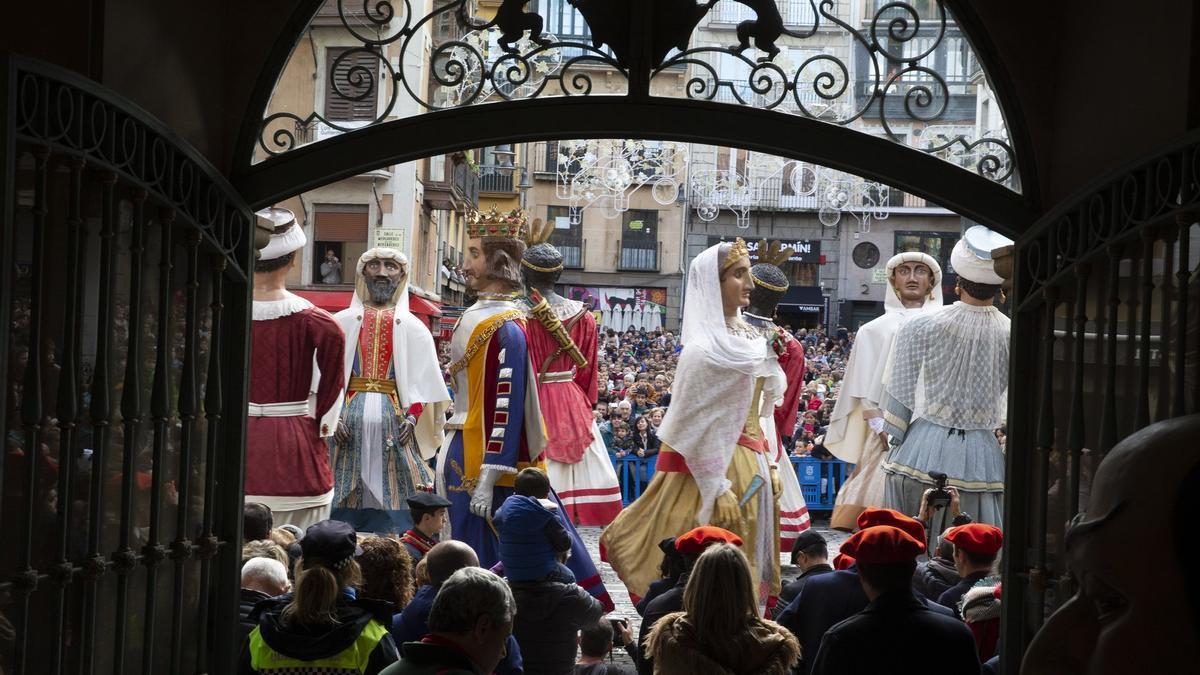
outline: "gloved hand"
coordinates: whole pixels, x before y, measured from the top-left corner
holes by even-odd
[[[727,490],[718,496],[715,503],[711,520],[713,524],[736,532],[742,530],[742,517],[736,496],[731,490]]]
[[[397,416],[398,428],[397,441],[402,447],[409,443],[413,436],[415,425],[415,418],[411,416]]]
[[[771,465],[769,469],[772,493],[775,501],[778,502],[781,496],[783,488],[777,466]]]
[[[872,417],[867,420],[867,422],[873,433],[879,434],[883,433],[885,426],[884,419],[881,417]]]
[[[481,472],[478,484],[473,492],[469,507],[472,514],[482,518],[490,518],[492,511],[493,490],[500,473],[491,469],[486,469]]]

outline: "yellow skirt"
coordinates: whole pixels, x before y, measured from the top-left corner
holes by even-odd
[[[780,582],[778,495],[768,503],[774,504],[769,513],[760,513],[760,500],[751,498],[741,507],[742,523],[697,523],[696,517],[700,509],[700,493],[690,473],[657,471],[642,495],[622,511],[601,535],[601,546],[605,559],[614,569],[631,594],[645,596],[651,583],[661,578],[660,567],[663,555],[657,544],[664,538],[677,537],[702,524],[710,524],[726,528],[738,534],[744,541],[743,550],[749,561],[756,588],[766,587],[768,596],[779,596]],[[770,490],[770,478],[761,454],[739,445],[735,449],[727,474],[733,494],[740,500],[755,475],[762,475],[765,490]],[[768,528],[772,543],[761,557],[769,559],[760,562],[756,542],[760,541],[760,531]],[[663,455],[676,452],[663,443],[660,450],[659,465],[663,462]]]

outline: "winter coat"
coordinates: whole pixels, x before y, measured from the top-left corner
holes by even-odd
[[[800,647],[795,637],[781,626],[772,621],[755,618],[749,620],[745,629],[738,635],[721,636],[720,647],[727,656],[719,661],[714,652],[715,642],[697,635],[685,612],[677,612],[665,616],[656,623],[647,640],[646,651],[655,660],[655,672],[664,674],[685,673],[692,675],[787,675],[800,658]]]
[[[493,517],[493,523],[499,534],[499,552],[506,578],[511,582],[534,581],[545,577],[557,568],[556,553],[571,549],[571,540],[557,515],[534,498],[520,495],[510,495],[502,504]]]
[[[979,659],[985,662],[996,654],[1000,630],[1001,601],[997,596],[998,587],[990,585],[980,585],[972,588],[962,597],[961,613],[966,624],[975,637]]]
[[[428,618],[438,591],[438,587],[423,584],[416,592],[408,605],[400,612],[393,615],[390,631],[394,641],[407,657],[408,643],[418,643],[429,633]],[[506,641],[506,654],[495,670],[495,675],[521,675],[525,672],[520,648],[511,634]],[[429,652],[429,658],[436,656],[436,650],[424,650]]]
[[[953,562],[940,557],[934,557],[927,562],[919,563],[913,579],[914,590],[920,595],[932,601],[937,601],[941,594],[960,581],[957,571]]]
[[[966,577],[961,578],[959,582],[952,586],[940,595],[937,601],[939,604],[952,610],[956,616],[961,618],[960,607],[960,602],[965,594],[980,581],[989,576],[989,572],[983,571],[970,574]]]
[[[819,564],[814,566],[783,586],[779,597],[779,601],[772,613],[777,618],[783,611],[800,593],[805,584],[811,579],[817,576],[834,572],[832,566],[825,564]]]
[[[266,648],[286,658],[313,663],[315,667],[325,667],[324,662],[334,659],[350,650],[366,650],[360,636],[373,635],[370,651],[363,655],[367,656],[366,667],[361,671],[363,675],[378,675],[387,666],[397,661],[400,655],[387,629],[391,622],[393,607],[391,603],[364,599],[350,599],[345,593],[339,597],[336,610],[336,622],[317,626],[289,626],[282,622],[282,610],[292,601],[292,595],[288,594],[258,604],[248,618],[257,625],[243,649],[239,675],[257,675],[261,672],[252,666],[256,632]]]
[[[257,620],[252,622],[249,618],[255,607],[259,603],[270,599],[272,597],[258,590],[240,588],[239,607],[239,648],[245,645],[246,640],[249,634],[257,624]]]
[[[523,656],[525,672],[531,675],[566,675],[574,668],[577,645],[577,633],[582,627],[591,625],[599,621],[604,612],[602,604],[576,584],[542,581],[538,582],[511,582],[510,586],[516,603],[517,611],[512,630]]]

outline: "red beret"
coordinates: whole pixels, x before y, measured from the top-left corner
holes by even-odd
[[[702,526],[693,529],[677,538],[675,542],[676,549],[679,553],[688,554],[698,554],[702,552],[710,545],[717,543],[729,543],[739,547],[743,545],[742,539],[736,534],[725,529],[713,526]]]
[[[995,556],[1003,546],[1003,538],[1002,531],[995,526],[981,523],[970,523],[952,528],[946,533],[944,539],[952,543],[958,548],[974,555],[985,556]]]
[[[867,508],[858,516],[857,525],[860,530],[876,526],[885,525],[901,529],[917,540],[922,542],[926,541],[926,534],[924,526],[918,521],[891,509],[875,508]]]
[[[871,564],[891,564],[911,561],[925,551],[925,544],[901,529],[886,525],[878,525],[859,530],[842,545],[841,550],[847,555],[854,557],[857,562]]]
[[[833,567],[837,570],[845,570],[855,564],[855,559],[852,557],[843,553],[838,553],[833,560]]]

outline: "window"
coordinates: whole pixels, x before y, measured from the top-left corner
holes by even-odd
[[[549,241],[553,245],[562,253],[564,268],[583,268],[582,228],[578,212],[575,218],[571,217],[569,206],[553,205],[547,208],[547,222],[553,224],[555,228]]]
[[[510,143],[484,148],[481,154],[480,175],[480,191],[493,192],[512,192],[515,169],[513,147]]]
[[[379,55],[364,48],[328,48],[326,52],[325,118],[334,121],[371,121],[377,117],[377,99],[379,87]]]
[[[630,209],[624,215],[618,269],[631,270],[656,271],[658,267],[657,211]]]
[[[574,176],[582,170],[582,161],[587,152],[587,143],[572,144],[564,146],[557,141],[550,141],[544,144],[545,152],[545,160],[541,169],[547,173],[556,173],[561,171],[568,176]]]
[[[312,284],[349,284],[354,282],[355,263],[367,247],[369,214],[367,205],[315,205]]]
[[[894,254],[911,251],[916,251],[925,253],[937,260],[942,269],[942,286],[944,302],[949,303],[953,301],[955,296],[953,291],[957,282],[957,276],[950,265],[950,254],[961,235],[956,232],[927,232],[897,231],[895,235],[895,245]]]

